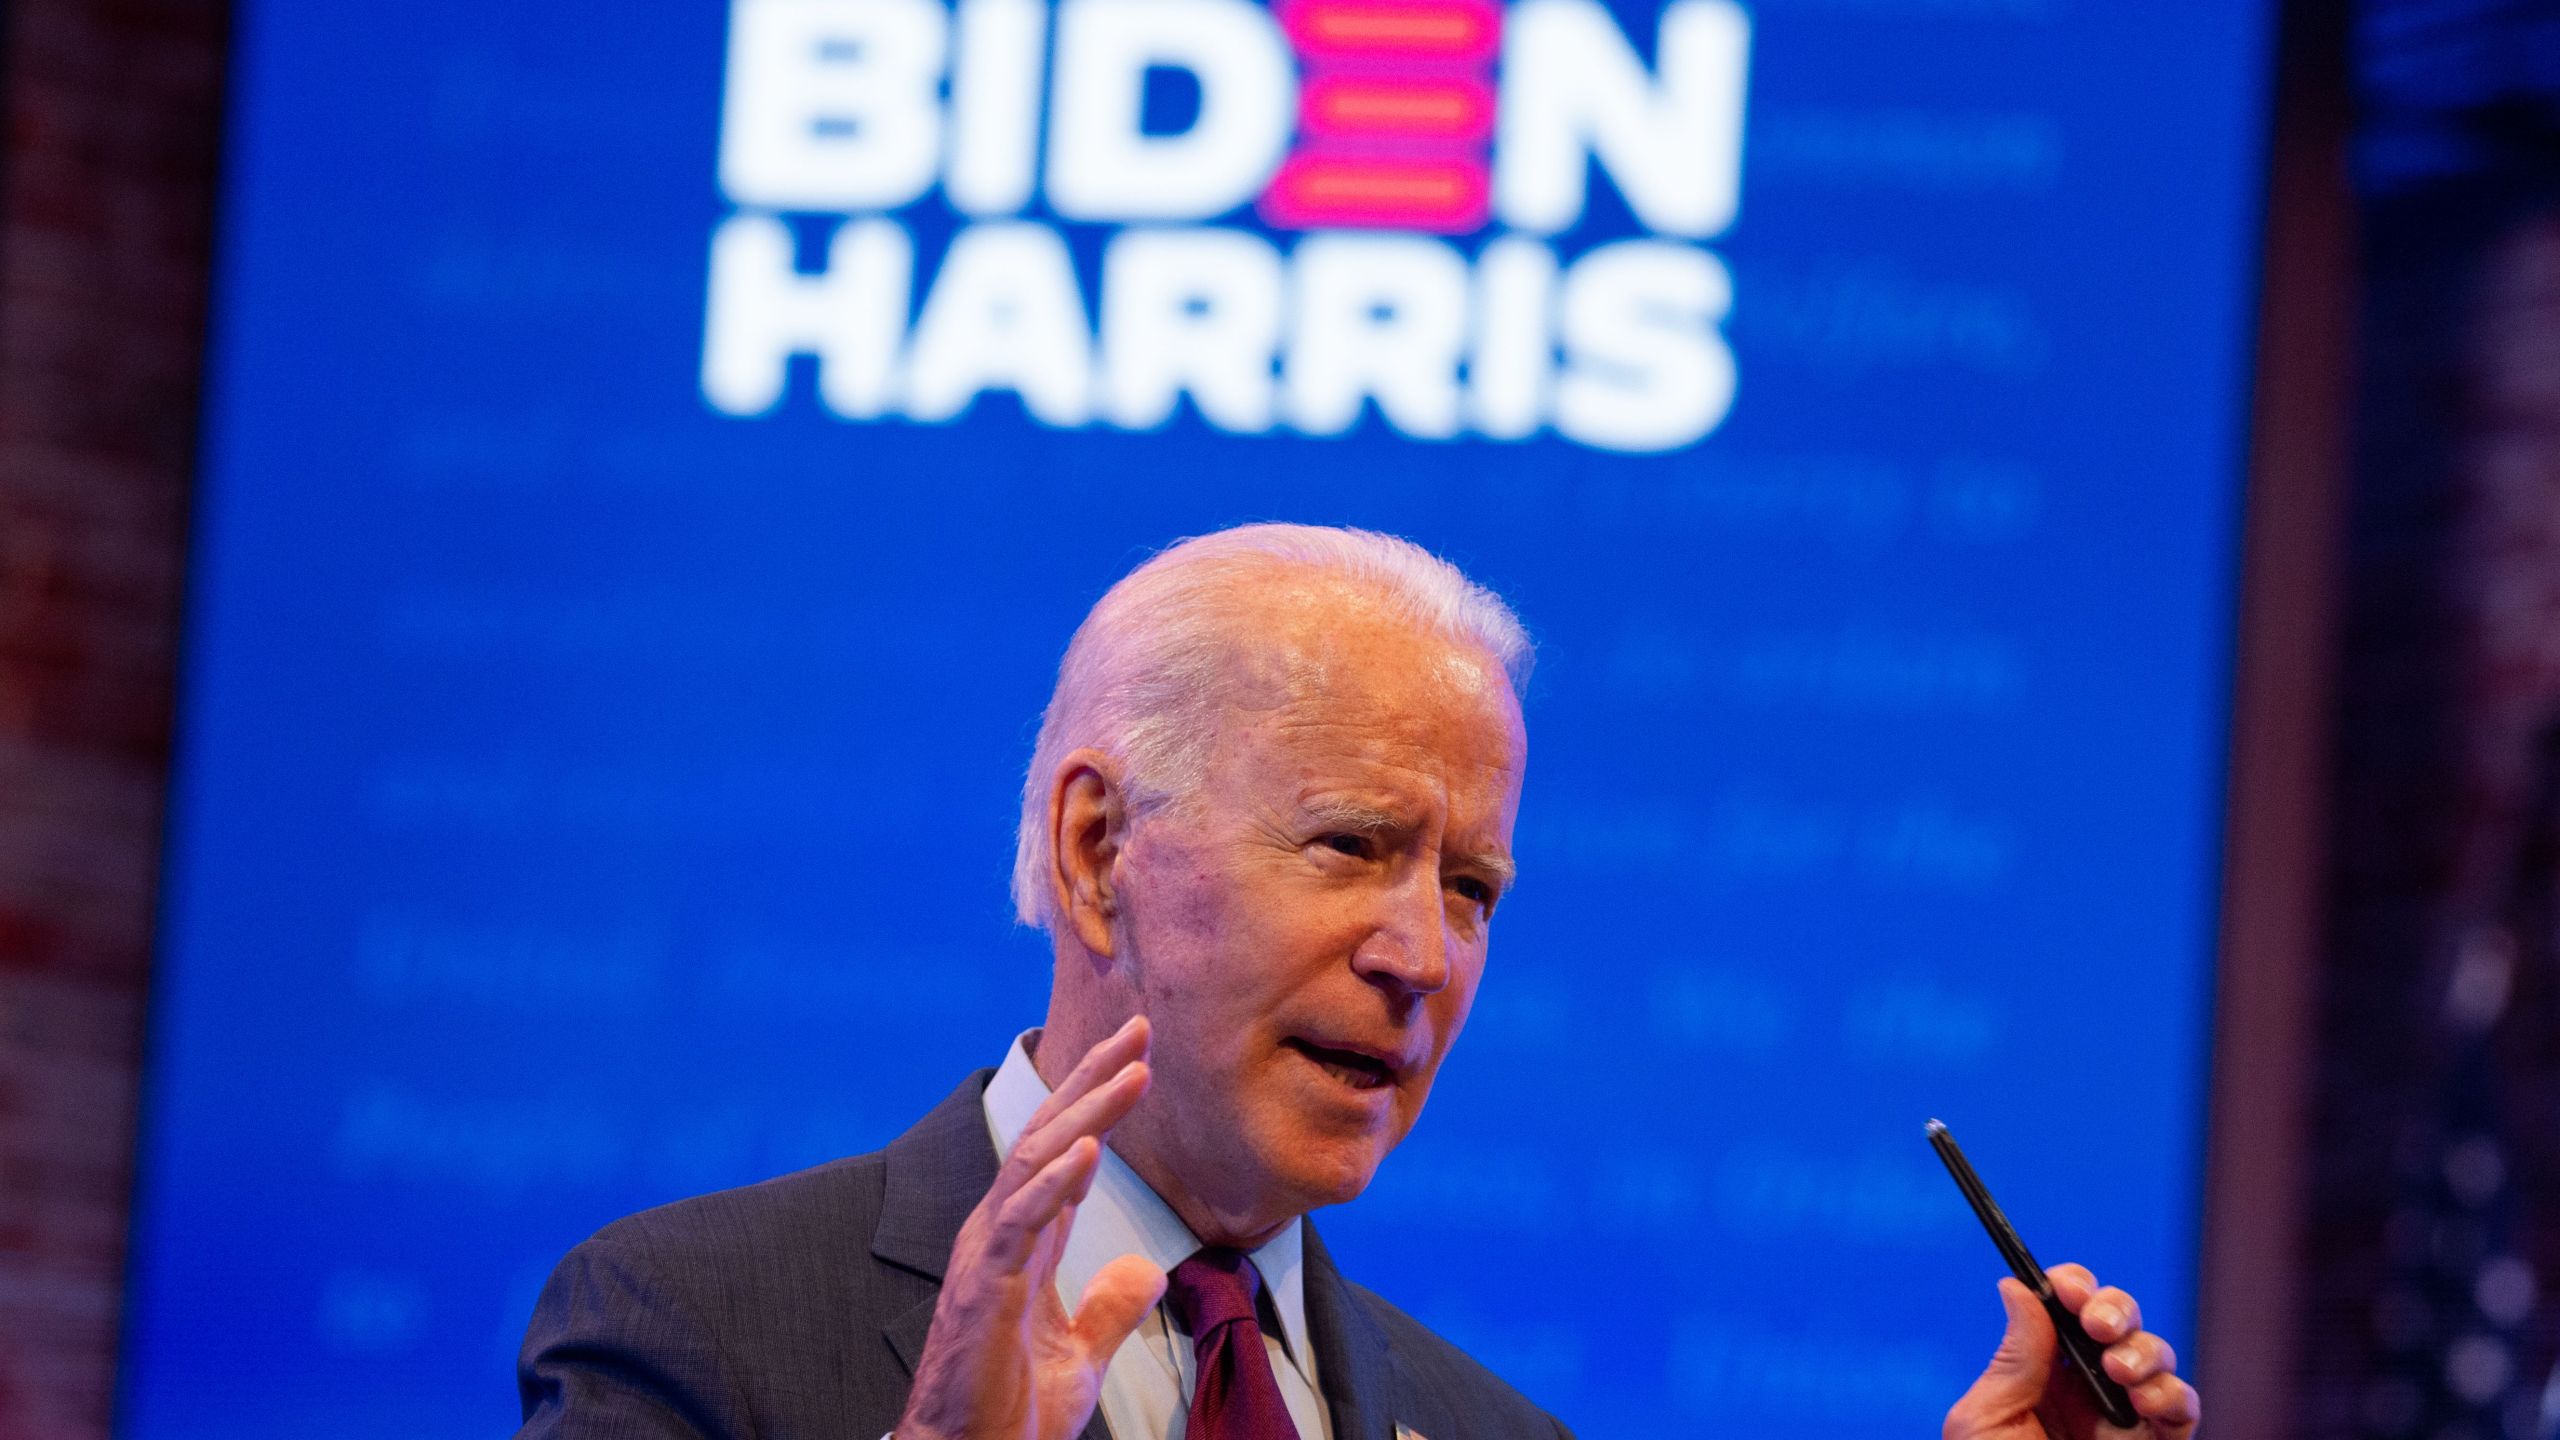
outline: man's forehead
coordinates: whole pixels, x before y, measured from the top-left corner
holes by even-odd
[[[1311,665],[1329,669],[1375,652],[1443,651],[1471,670],[1480,660],[1499,676],[1502,668],[1481,646],[1423,618],[1381,588],[1353,577],[1330,572],[1284,571],[1260,578],[1235,595],[1243,616],[1232,637],[1241,653],[1271,657],[1286,665]]]
[[[1515,696],[1499,660],[1477,644],[1418,621],[1334,576],[1290,581],[1256,595],[1265,602],[1231,633],[1219,710],[1228,742],[1285,752],[1311,762],[1357,762],[1411,769],[1517,771],[1525,744]]]
[[[1516,768],[1525,743],[1516,706],[1507,689],[1455,684],[1417,670],[1383,678],[1333,672],[1300,688],[1261,711],[1239,717],[1249,731],[1294,752],[1392,766],[1460,763],[1471,767]]]
[[[1499,660],[1477,644],[1402,617],[1374,612],[1339,617],[1337,624],[1294,610],[1273,618],[1270,625],[1245,627],[1228,653],[1226,667],[1232,700],[1248,709],[1298,710],[1312,723],[1385,723],[1407,715],[1429,713],[1442,706],[1505,702],[1494,709],[1515,708],[1508,678]]]
[[[1481,695],[1464,701],[1446,692],[1426,701],[1399,703],[1396,694],[1338,689],[1304,694],[1262,715],[1235,717],[1236,759],[1259,762],[1239,767],[1234,778],[1263,789],[1265,804],[1372,806],[1410,824],[1450,806],[1467,809],[1508,804],[1517,793],[1525,743],[1506,691],[1498,703]]]

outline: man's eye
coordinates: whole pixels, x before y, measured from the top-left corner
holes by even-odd
[[[1364,858],[1371,852],[1367,838],[1356,834],[1339,833],[1323,836],[1320,843],[1342,854]]]
[[[1452,889],[1469,901],[1481,905],[1490,906],[1494,898],[1493,889],[1485,882],[1471,877],[1459,876],[1451,882]]]

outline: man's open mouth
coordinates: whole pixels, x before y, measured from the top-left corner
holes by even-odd
[[[1357,1089],[1368,1090],[1384,1087],[1392,1081],[1392,1073],[1386,1063],[1372,1056],[1354,1051],[1329,1047],[1293,1036],[1285,1043],[1305,1055],[1336,1078]]]

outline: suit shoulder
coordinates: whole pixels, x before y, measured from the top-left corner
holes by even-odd
[[[889,1429],[905,1396],[903,1373],[873,1327],[915,1305],[930,1283],[875,1262],[868,1252],[885,1186],[880,1156],[863,1156],[731,1190],[694,1197],[616,1220],[571,1250],[557,1267],[536,1304],[519,1358],[518,1381],[528,1437],[661,1434],[670,1413],[692,1416],[702,1435],[804,1433],[785,1420],[794,1404],[814,1404],[866,1436]]]
[[[701,1261],[735,1262],[746,1258],[796,1256],[804,1261],[814,1253],[867,1237],[880,1212],[886,1174],[882,1152],[841,1159],[756,1183],[679,1200],[618,1219],[596,1232],[580,1248],[611,1251],[682,1269]]]
[[[1553,1416],[1460,1348],[1373,1291],[1347,1279],[1343,1283],[1378,1325],[1402,1364],[1477,1419],[1470,1428],[1483,1434],[1555,1436],[1571,1434]]]

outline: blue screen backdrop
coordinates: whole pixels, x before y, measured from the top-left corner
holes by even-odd
[[[1413,536],[1509,596],[1539,639],[1519,862],[1476,1011],[1423,1122],[1363,1199],[1318,1220],[1348,1271],[1436,1326],[1592,1438],[1820,1429],[1926,1435],[1998,1335],[1994,1256],[1920,1139],[1944,1115],[2045,1259],[2085,1258],[2190,1339],[2226,689],[2267,65],[2266,22],[2247,5],[2079,6],[2056,0],[1521,0],[964,0],[739,0],[737,7],[247,2],[239,14],[190,625],[118,1425],[126,1440],[503,1434],[514,1422],[511,1358],[538,1286],[564,1249],[621,1213],[879,1146],[1041,1015],[1047,958],[1005,899],[1020,772],[1060,649],[1087,604],[1157,545],[1252,518],[1351,523]]]

